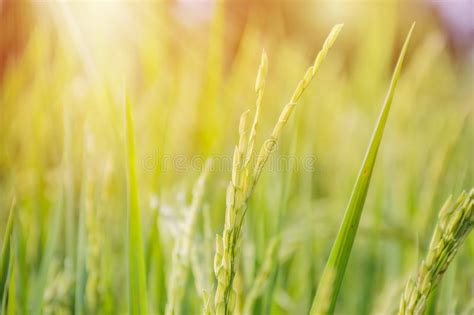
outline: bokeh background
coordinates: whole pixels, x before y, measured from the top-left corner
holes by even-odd
[[[417,24],[399,82],[359,230],[337,306],[337,314],[390,314],[396,309],[402,287],[423,256],[443,200],[473,186],[474,10],[473,1],[204,1],[48,1],[0,0],[0,232],[4,230],[13,196],[16,200],[19,277],[17,287],[19,313],[25,314],[31,305],[40,305],[45,314],[73,314],[80,211],[86,211],[86,308],[90,313],[117,314],[127,311],[125,264],[126,192],[123,97],[126,91],[132,103],[136,129],[138,175],[151,310],[158,315],[163,312],[173,244],[182,227],[194,182],[206,157],[231,157],[238,138],[239,114],[255,105],[255,77],[263,48],[269,56],[269,74],[262,108],[257,142],[268,136],[284,105],[315,56],[332,25],[342,22],[346,25],[319,72],[302,99],[273,157],[314,157],[314,169],[266,167],[250,203],[245,225],[238,281],[241,301],[252,282],[272,236],[284,235],[267,288],[256,304],[255,314],[303,314],[308,311],[378,115],[401,44],[413,20]],[[213,284],[214,235],[223,229],[226,187],[230,177],[230,166],[213,169],[208,180],[195,239],[195,272],[190,272],[184,307],[187,314],[197,313],[202,305],[193,284],[210,289]],[[474,239],[469,237],[428,308],[432,314],[472,314],[474,306]]]

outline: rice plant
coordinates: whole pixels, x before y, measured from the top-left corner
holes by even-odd
[[[169,279],[168,298],[166,309],[166,314],[182,314],[181,301],[183,297],[190,264],[191,254],[193,247],[193,236],[194,236],[197,223],[198,215],[202,206],[202,202],[206,181],[209,174],[209,170],[211,161],[210,159],[205,166],[193,189],[191,204],[185,214],[186,218],[185,219],[183,230],[173,249],[172,268]]]
[[[267,160],[278,140],[300,97],[315,75],[342,28],[342,23],[334,27],[326,39],[312,66],[307,71],[303,78],[298,84],[290,101],[283,109],[269,139],[266,140],[259,153],[253,167],[253,149],[256,133],[256,129],[265,82],[267,67],[267,55],[263,52],[255,86],[257,94],[257,100],[255,118],[248,137],[247,123],[249,111],[244,112],[240,118],[239,133],[239,143],[234,149],[232,173],[232,180],[229,184],[226,195],[226,216],[224,230],[221,236],[216,236],[216,252],[214,262],[214,269],[217,280],[217,285],[214,300],[216,314],[229,314],[233,311],[235,296],[233,285],[238,259],[240,243],[240,235],[248,204],[249,199]]]
[[[168,314],[241,314],[245,315],[330,314],[340,315],[421,314],[473,314],[474,241],[472,237],[473,165],[472,36],[466,21],[471,10],[464,2],[335,2],[253,1],[125,1],[47,2],[0,0],[0,314]],[[414,19],[418,26],[407,31]]]
[[[422,262],[415,277],[408,280],[400,301],[399,314],[423,314],[429,297],[438,284],[466,238],[472,230],[474,223],[474,191],[472,188],[469,193],[463,192],[454,203],[450,196],[441,209],[439,215],[437,224],[433,233],[426,257]]]

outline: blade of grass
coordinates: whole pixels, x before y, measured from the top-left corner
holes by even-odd
[[[63,174],[64,178],[65,215],[65,244],[66,258],[73,268],[75,263],[75,248],[76,242],[75,238],[76,232],[76,226],[74,212],[74,187],[73,172],[74,164],[73,166],[72,137],[72,115],[70,107],[66,105],[64,106],[63,117],[64,133],[63,142],[64,146],[63,153],[63,166],[64,170]]]
[[[15,249],[15,254],[17,266],[17,271],[16,276],[17,280],[16,284],[17,290],[16,302],[17,306],[17,313],[21,314],[25,314],[28,309],[27,297],[28,299],[28,292],[30,281],[30,271],[27,266],[26,250],[26,246],[25,235],[28,231],[23,231],[22,227],[17,222],[18,226],[15,227],[14,241]]]
[[[16,271],[15,256],[14,247],[12,244],[10,251],[10,271],[9,278],[8,295],[7,310],[6,314],[9,315],[15,315],[16,311]]]
[[[80,207],[78,232],[76,261],[75,272],[76,279],[75,284],[75,292],[74,313],[78,315],[83,314],[85,281],[85,263],[84,259],[85,255],[85,243],[84,210],[83,199]],[[84,197],[81,198],[84,199]]]
[[[247,294],[243,309],[243,314],[248,315],[253,314],[255,305],[259,297],[263,292],[270,279],[269,279],[272,274],[272,272],[278,264],[278,252],[280,240],[279,236],[275,236],[271,241],[267,249],[261,266],[250,289]]]
[[[29,291],[29,314],[37,315],[42,314],[43,297],[48,280],[49,268],[54,257],[55,252],[58,246],[58,242],[61,226],[61,220],[63,220],[63,213],[62,211],[64,203],[64,198],[61,192],[50,219],[47,223],[49,234],[48,232],[46,244],[40,265],[39,271],[34,283],[34,287]]]
[[[147,263],[150,269],[149,274],[153,275],[153,281],[151,281],[150,290],[154,293],[151,299],[152,307],[160,314],[165,314],[166,294],[166,278],[164,265],[166,261],[161,238],[159,231],[159,209],[156,209],[151,222],[151,233],[148,242],[147,250],[149,257]]]
[[[86,253],[86,239],[85,218],[87,191],[87,184],[90,176],[87,164],[89,162],[87,152],[87,141],[84,141],[83,167],[85,171],[85,173],[82,184],[81,202],[79,210],[78,227],[76,262],[75,270],[76,274],[74,312],[77,315],[83,314],[84,310],[84,300],[86,273],[85,257]],[[87,132],[87,128],[84,127],[85,133],[86,140],[88,136]]]
[[[137,181],[136,172],[136,165],[135,140],[133,119],[129,100],[127,96],[125,98],[125,124],[126,138],[127,186],[127,233],[128,275],[129,310],[130,314],[147,314],[147,303],[145,257],[144,256],[142,236],[141,215],[139,206]]]
[[[0,314],[4,315],[5,314],[7,313],[8,303],[8,296],[10,292],[10,282],[12,271],[12,251],[10,247],[9,254],[8,269],[7,271],[6,286],[2,296],[0,298]]]
[[[317,290],[310,313],[311,315],[320,314],[333,314],[337,298],[358,227],[361,215],[369,186],[372,173],[388,116],[392,102],[395,88],[397,84],[408,44],[415,25],[414,22],[407,36],[395,68],[386,98],[384,103],[358,176],[338,234],[335,242],[332,248]],[[326,280],[330,276],[335,278],[331,281]],[[330,307],[323,308],[328,302]],[[328,298],[330,301],[323,301]]]
[[[3,296],[4,294],[7,278],[9,266],[10,254],[10,248],[11,236],[13,225],[13,220],[15,203],[15,199],[14,197],[11,206],[9,216],[6,227],[4,235],[2,251],[2,254],[0,262],[0,296]]]

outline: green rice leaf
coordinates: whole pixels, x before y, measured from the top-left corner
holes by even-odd
[[[8,295],[7,311],[6,314],[9,315],[15,315],[16,309],[16,266],[15,261],[14,248],[12,244],[10,251],[10,272],[9,276]]]
[[[332,248],[326,265],[321,278],[320,283],[310,313],[311,315],[322,314],[333,314],[339,292],[356,234],[369,186],[372,173],[392,102],[395,88],[397,84],[409,41],[415,25],[413,22],[404,44],[394,71],[387,95],[384,103],[360,170],[348,205],[340,228],[335,242]],[[334,278],[330,281],[326,280],[329,277]],[[329,307],[322,307],[325,305],[329,305]]]
[[[9,269],[10,253],[11,234],[12,234],[14,211],[15,200],[13,200],[11,207],[10,212],[5,231],[4,235],[3,242],[0,264],[0,297],[3,297],[5,293],[6,287],[7,278]]]
[[[62,193],[55,206],[51,217],[48,222],[49,232],[47,237],[46,245],[39,269],[39,271],[34,283],[33,288],[29,293],[29,308],[30,306],[29,314],[37,315],[42,314],[43,299],[46,286],[48,282],[49,268],[54,257],[55,251],[57,250],[62,220],[64,219],[63,215],[63,211],[64,198]]]
[[[85,244],[86,232],[84,219],[85,213],[85,205],[86,191],[85,193],[87,178],[87,171],[84,180],[83,180],[81,200],[81,205],[79,210],[78,227],[77,248],[75,272],[76,273],[75,290],[75,295],[74,310],[75,314],[79,315],[83,314],[84,310],[84,300],[86,272],[85,263],[85,259],[86,251]]]
[[[127,171],[127,234],[128,276],[129,314],[147,314],[147,301],[145,260],[144,256],[142,236],[141,215],[139,206],[136,167],[135,138],[133,120],[129,99],[125,97],[125,120],[126,142],[127,147],[126,151]]]

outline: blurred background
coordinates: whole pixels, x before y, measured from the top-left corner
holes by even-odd
[[[251,201],[245,224],[239,279],[242,300],[262,262],[269,240],[276,235],[284,235],[270,283],[256,304],[255,314],[306,314],[342,217],[380,109],[401,46],[413,20],[417,24],[399,82],[355,244],[337,306],[337,314],[390,314],[396,309],[402,287],[423,256],[443,200],[473,186],[474,1],[203,1],[48,1],[0,0],[0,229],[2,237],[13,195],[16,199],[19,278],[17,288],[20,314],[37,300],[46,314],[73,314],[79,214],[87,208],[87,250],[83,253],[87,272],[86,307],[90,313],[123,313],[126,309],[125,246],[126,192],[123,116],[123,96],[126,91],[132,103],[136,130],[138,175],[145,244],[150,306],[158,314],[163,312],[173,243],[180,231],[202,163],[192,163],[212,157],[231,157],[238,138],[239,114],[255,105],[255,77],[263,48],[269,56],[269,71],[257,139],[260,144],[269,134],[279,115],[334,23],[346,24],[320,71],[304,95],[273,156],[314,157],[314,168],[266,168]],[[209,288],[213,286],[212,263],[215,236],[223,228],[226,186],[230,178],[230,166],[213,170],[207,183],[195,242],[199,272],[190,273],[184,308],[188,314],[197,313],[201,306],[193,282]],[[470,236],[429,306],[431,314],[472,314],[474,305],[474,240]]]

